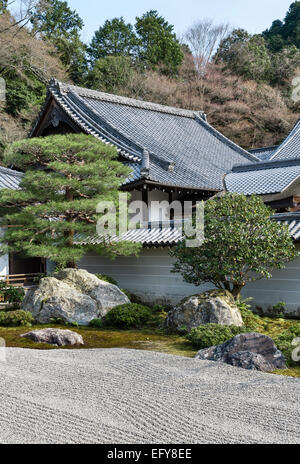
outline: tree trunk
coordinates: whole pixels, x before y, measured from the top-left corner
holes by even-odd
[[[69,248],[73,248],[74,244],[74,230],[71,229],[65,232],[65,236],[67,240],[67,245]],[[73,201],[74,198],[73,193],[70,188],[66,188],[66,200],[69,201]],[[66,263],[67,268],[77,268],[76,262],[73,260],[70,261]],[[72,222],[73,222],[72,218],[68,218],[67,221],[71,223]]]
[[[235,284],[232,289],[231,292],[237,302],[240,298],[240,295],[242,290],[244,286],[245,285],[239,285]]]

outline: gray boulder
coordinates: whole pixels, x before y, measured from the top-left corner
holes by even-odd
[[[54,278],[58,279],[71,287],[76,289],[79,293],[89,296],[92,300],[96,302],[99,313],[99,316],[104,317],[109,310],[120,304],[131,303],[128,298],[117,286],[102,280],[98,279],[95,275],[90,273],[83,269],[66,269],[54,274]]]
[[[222,344],[204,349],[200,350],[195,357],[197,359],[223,362],[228,364],[246,369],[258,370],[266,372],[271,372],[277,369],[285,369],[287,368],[284,357],[280,350],[278,350],[272,339],[268,336],[253,332],[240,334]]]
[[[52,328],[46,328],[46,329],[31,331],[26,333],[19,336],[30,339],[35,342],[51,344],[61,346],[70,345],[74,346],[75,345],[84,345],[82,336],[75,332],[70,330],[64,330]]]
[[[173,309],[168,313],[165,324],[167,328],[173,330],[185,325],[188,330],[203,324],[212,323],[223,325],[228,325],[243,326],[243,321],[238,307],[237,307],[234,299],[230,292],[219,290],[210,290],[198,295],[191,296],[184,299]]]
[[[55,273],[53,277],[48,277],[41,279],[38,287],[28,291],[22,304],[22,309],[32,312],[32,313],[38,323],[48,323],[55,319],[60,319],[66,322],[71,323],[76,322],[81,325],[88,325],[92,319],[104,317],[109,310],[120,304],[130,303],[128,297],[116,286],[101,280],[84,270],[66,269],[58,273]]]

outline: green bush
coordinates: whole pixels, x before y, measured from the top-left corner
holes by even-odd
[[[248,328],[235,326],[231,325],[231,326],[222,325],[211,323],[192,328],[190,332],[187,336],[187,338],[196,348],[201,349],[224,343],[224,342],[241,333],[249,332],[250,330]]]
[[[295,347],[292,346],[292,342],[295,338],[300,337],[300,323],[298,323],[286,330],[276,337],[273,338],[274,342],[279,350],[282,352],[286,359],[287,365],[291,367],[300,365],[300,362],[293,361],[291,356],[292,352]]]
[[[103,320],[98,318],[94,318],[96,319],[92,319],[89,323],[89,326],[96,328],[102,328],[103,326]]]
[[[137,328],[148,322],[150,319],[152,314],[150,309],[147,307],[136,303],[127,304],[119,305],[110,310],[105,317],[104,322],[105,325],[119,328],[124,329]]]
[[[23,300],[25,295],[24,289],[21,287],[15,287],[6,283],[5,281],[0,281],[0,294],[4,299],[6,303],[12,304],[18,307]]]
[[[95,274],[97,278],[104,281],[114,285],[118,286],[118,284],[116,280],[109,276],[104,274]]]
[[[130,301],[132,301],[132,295],[128,290],[121,288],[120,290],[127,296]]]
[[[13,327],[21,326],[25,326],[27,327],[31,326],[34,320],[33,316],[30,312],[21,310],[17,310],[15,311],[11,311],[7,312],[3,311],[0,312],[0,326]]]
[[[237,305],[241,313],[242,318],[244,323],[247,328],[248,329],[254,331],[260,331],[260,330],[264,324],[264,322],[262,318],[251,311],[251,306],[249,303],[252,299],[253,298],[250,298],[246,299],[240,299],[237,303]]]

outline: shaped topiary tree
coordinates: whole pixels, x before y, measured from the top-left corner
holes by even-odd
[[[243,195],[233,194],[228,194],[222,197],[208,200],[205,205],[204,230],[205,239],[201,246],[194,248],[186,247],[185,239],[179,243],[170,253],[176,260],[172,272],[181,273],[185,281],[198,286],[204,283],[210,283],[218,288],[230,291],[236,299],[239,299],[241,291],[246,284],[264,278],[272,278],[271,270],[284,268],[286,263],[292,260],[298,255],[287,227],[271,219],[272,210],[263,203],[262,199],[256,196],[247,197]]]

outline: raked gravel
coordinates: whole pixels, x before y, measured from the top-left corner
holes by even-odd
[[[102,443],[106,444],[141,443],[171,444],[184,443],[300,443],[300,379],[279,376],[244,370],[219,363],[179,357],[153,352],[123,349],[65,350],[55,350],[45,351],[8,348],[6,352],[6,362],[0,362],[0,443]]]

